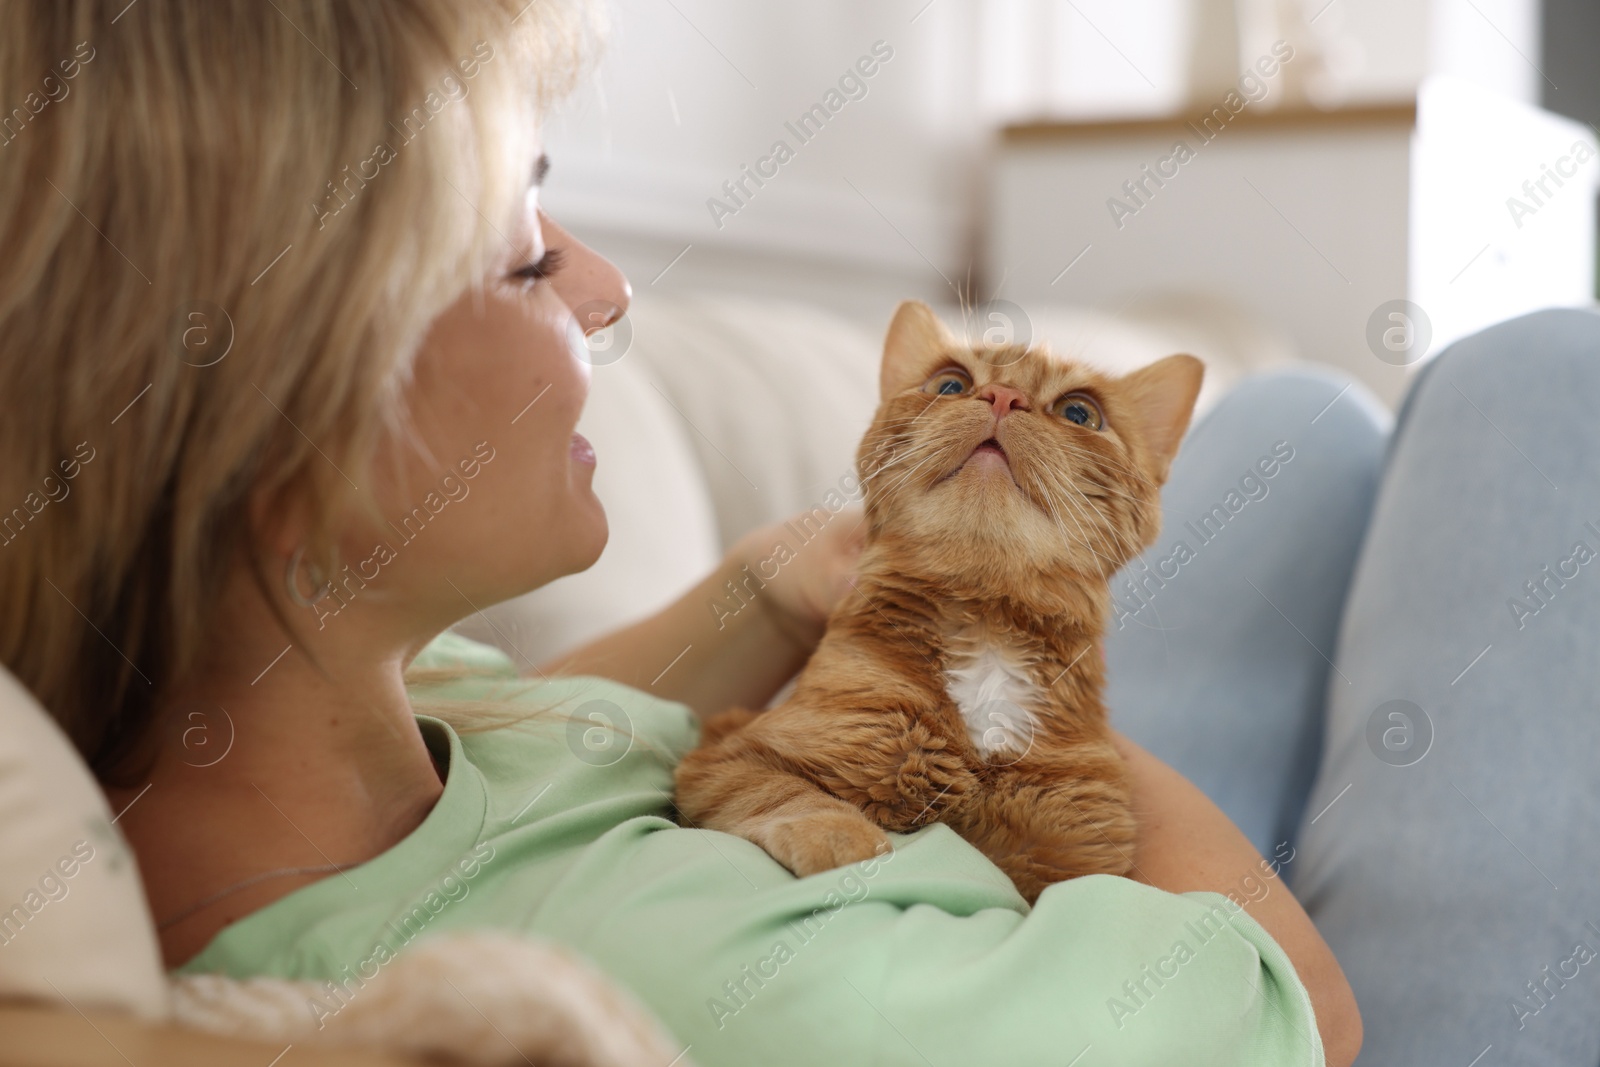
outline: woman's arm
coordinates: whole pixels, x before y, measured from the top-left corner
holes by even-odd
[[[1260,875],[1264,861],[1241,832],[1201,791],[1180,774],[1120,734],[1113,739],[1131,769],[1134,809],[1140,825],[1135,849],[1133,879],[1173,893],[1209,891],[1227,894],[1245,875]],[[1244,908],[1274,938],[1292,962],[1311,999],[1329,1067],[1346,1067],[1353,1062],[1362,1044],[1362,1026],[1354,995],[1335,957],[1297,901],[1280,882],[1258,901],[1244,900]]]
[[[835,514],[809,542],[798,543],[786,526],[771,526],[744,537],[715,570],[686,595],[653,616],[594,641],[544,666],[544,670],[606,677],[688,705],[702,718],[736,706],[759,709],[802,667],[820,639],[833,604],[849,589],[848,580],[865,535],[859,508]]]

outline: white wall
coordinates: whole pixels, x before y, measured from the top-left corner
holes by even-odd
[[[710,287],[810,296],[877,318],[901,295],[949,296],[940,272],[955,282],[968,256],[973,180],[977,165],[972,0],[877,0],[869,5],[839,0],[759,5],[730,0],[615,0],[613,37],[598,82],[578,95],[551,124],[547,141],[554,164],[545,201],[550,210],[628,270],[636,288],[676,290]],[[814,105],[879,41],[894,54],[865,82],[865,97],[847,101],[806,144],[785,126]],[[795,153],[734,215],[714,220],[706,201],[723,196],[722,185],[769,153],[779,139]],[[652,281],[686,246],[689,250],[657,281]]]
[[[1539,0],[1307,0],[1307,8],[1316,18],[1314,29],[1331,50],[1336,72],[1347,97],[1353,101],[1391,100],[1413,94],[1422,79],[1431,74],[1448,74],[1476,84],[1516,101],[1537,105],[1539,101]]]
[[[1537,106],[1541,98],[1539,3],[1532,0],[1435,0],[1430,38],[1430,73],[1448,74],[1470,81],[1510,99]]]
[[[1049,115],[1076,118],[1162,113],[1182,104],[1189,74],[1188,39],[1201,0],[815,0],[802,5],[733,0],[613,0],[615,33],[600,73],[552,122],[548,140],[555,166],[545,200],[550,210],[628,270],[636,288],[668,292],[716,289],[799,296],[880,326],[899,297],[952,300],[976,248],[991,129],[1002,120]],[[1332,94],[1354,103],[1408,98],[1429,72],[1450,72],[1520,101],[1538,101],[1538,0],[1302,0],[1307,35],[1323,47]],[[895,53],[868,82],[866,97],[846,103],[815,138],[803,145],[783,126],[814,104],[880,39]],[[795,150],[794,158],[718,227],[706,202],[782,138]],[[1237,0],[1245,25],[1239,52],[1248,59],[1296,0]]]
[[[1092,118],[1158,114],[1178,108],[1184,99],[1191,0],[1008,0],[985,0],[978,5],[980,33],[977,43],[982,109],[994,121],[1027,120],[1041,117]]]
[[[1168,113],[1184,102],[1190,56],[1188,43],[1198,24],[1226,18],[1227,0],[980,0],[982,90],[987,112],[1005,119],[1034,118],[1045,112],[1061,119]],[[1323,50],[1328,69],[1322,88],[1328,101],[1375,102],[1408,98],[1428,74],[1452,74],[1524,103],[1539,102],[1539,0],[1235,0],[1241,66],[1268,49],[1275,38],[1289,35],[1295,15],[1305,23],[1305,37]]]

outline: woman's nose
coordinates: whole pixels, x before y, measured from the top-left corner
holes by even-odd
[[[622,317],[630,304],[631,288],[624,274],[607,259],[578,240],[541,212],[540,221],[546,246],[563,250],[564,262],[561,270],[550,279],[553,288],[570,309],[586,336],[608,327]]]

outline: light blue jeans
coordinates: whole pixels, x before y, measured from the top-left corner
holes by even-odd
[[[1359,1064],[1374,1067],[1596,1067],[1600,1052],[1600,313],[1553,309],[1501,324],[1451,346],[1421,373],[1393,424],[1359,387],[1332,373],[1295,369],[1246,380],[1194,427],[1163,494],[1165,529],[1156,546],[1113,584],[1120,607],[1107,643],[1113,723],[1201,786],[1266,854],[1295,852],[1284,873],[1344,967],[1361,1007],[1367,1040]]]

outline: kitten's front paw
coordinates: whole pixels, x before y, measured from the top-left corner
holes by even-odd
[[[979,781],[960,755],[945,748],[936,739],[928,738],[921,744],[912,743],[899,753],[900,762],[893,772],[869,787],[861,803],[871,821],[900,832],[909,832],[933,822],[941,821],[958,808],[977,787]]]
[[[766,848],[773,857],[798,876],[802,877],[864,861],[888,853],[892,847],[886,833],[858,812],[839,810],[818,813],[790,820],[773,827]]]

